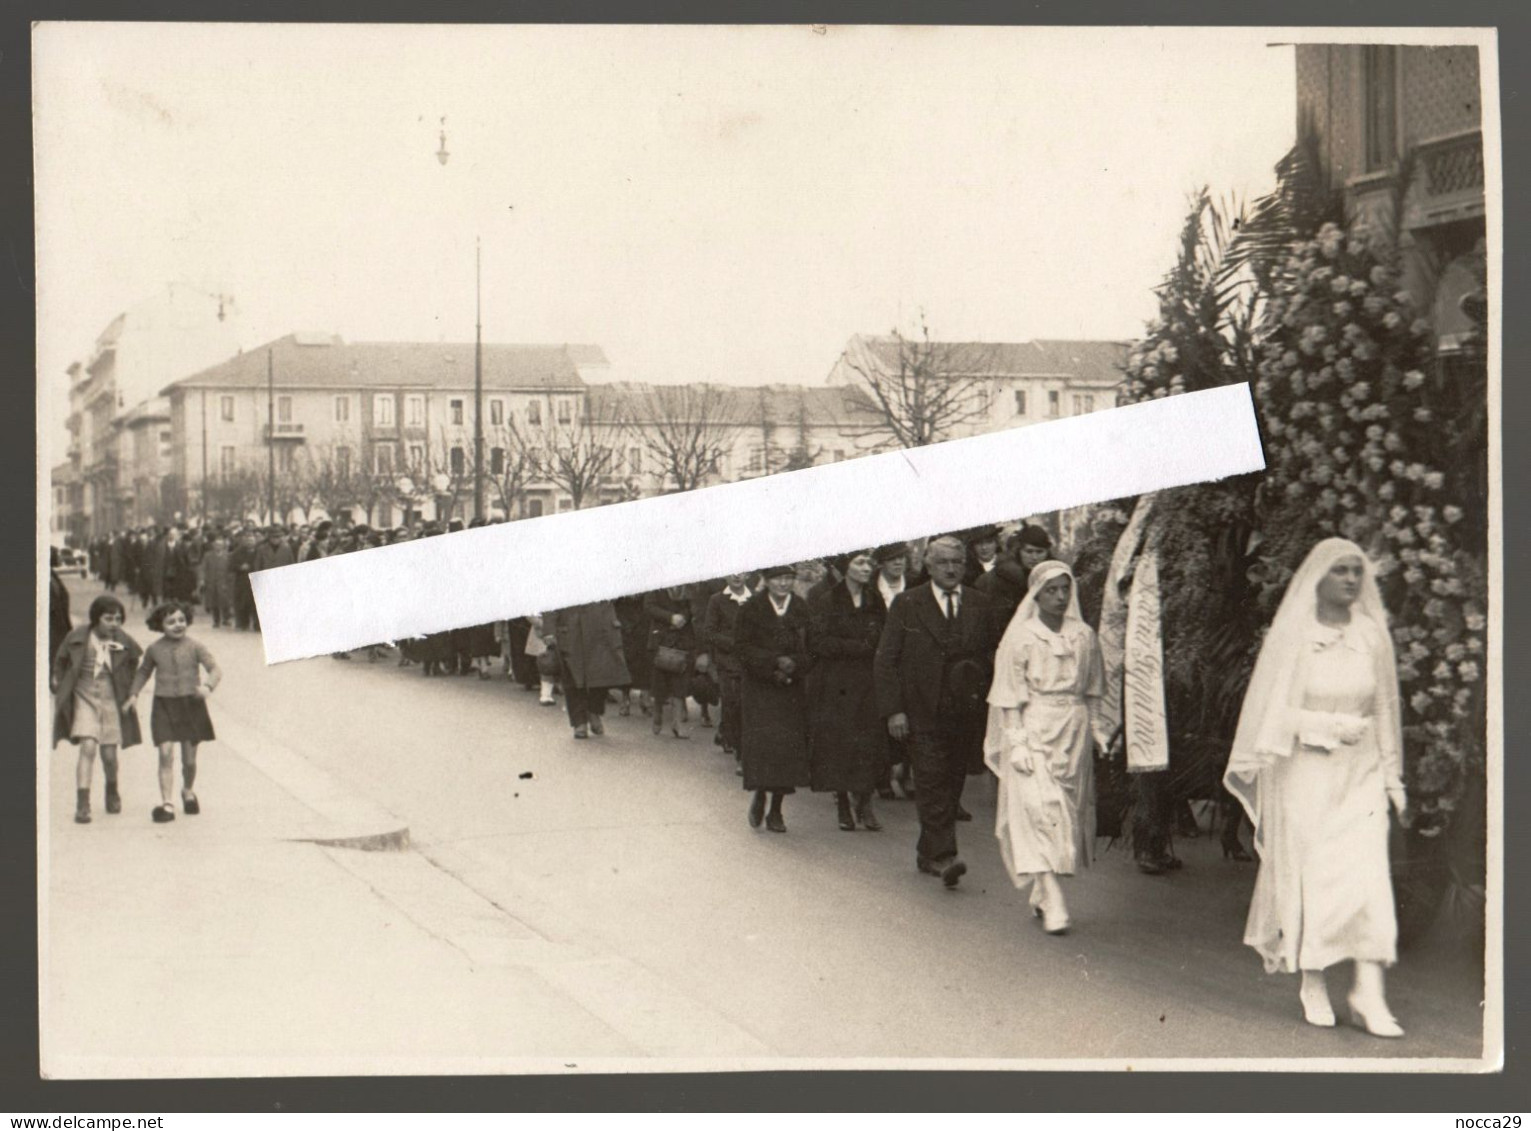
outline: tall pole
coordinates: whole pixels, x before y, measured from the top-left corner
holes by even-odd
[[[476,236],[476,320],[474,394],[474,518],[481,521],[484,517],[484,465],[483,398],[482,365],[481,282],[481,244]]]
[[[200,492],[202,525],[206,527],[207,517],[206,489],[208,469],[206,395],[206,388],[201,389],[201,487]]]
[[[273,349],[268,348],[268,507],[269,520],[274,526],[276,522],[275,501],[275,461],[274,374]]]

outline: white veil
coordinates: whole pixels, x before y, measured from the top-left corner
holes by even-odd
[[[1058,576],[1067,576],[1071,583],[1069,604],[1064,617],[1064,628],[1071,622],[1084,623],[1080,609],[1077,583],[1069,566],[1061,561],[1049,560],[1036,565],[1028,576],[1028,591],[1009,623],[996,654],[993,678],[987,700],[990,705],[984,744],[985,757],[997,759],[1002,746],[1003,708],[1015,709],[1024,702],[1027,692],[1015,669],[1014,659],[1031,629],[1029,622],[1037,617],[1036,594],[1045,583]],[[1054,642],[1054,648],[1069,649],[1059,636]]]
[[[1328,538],[1314,546],[1292,578],[1262,646],[1245,696],[1224,780],[1225,787],[1241,802],[1254,824],[1257,848],[1260,844],[1260,772],[1280,758],[1290,756],[1294,748],[1303,692],[1302,668],[1317,622],[1317,585],[1339,558],[1357,556],[1364,566],[1359,596],[1352,608],[1352,617],[1370,620],[1377,641],[1372,650],[1376,666],[1375,735],[1390,780],[1401,772],[1402,739],[1397,672],[1386,613],[1377,587],[1374,564],[1359,546],[1343,538]]]

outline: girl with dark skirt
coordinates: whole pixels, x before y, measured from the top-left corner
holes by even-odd
[[[200,743],[213,740],[215,736],[205,701],[221,681],[221,672],[209,649],[186,633],[192,620],[192,609],[182,601],[169,601],[157,607],[146,620],[149,627],[164,634],[147,649],[128,696],[133,701],[146,685],[151,673],[156,674],[150,734],[159,751],[159,780],[162,803],[151,812],[154,822],[162,823],[174,820],[176,813],[171,803],[175,745],[180,744],[182,759],[182,808],[189,816],[200,813],[200,804],[192,789],[196,775],[196,752]]]
[[[770,832],[787,832],[781,809],[784,796],[809,783],[808,709],[805,679],[813,663],[808,646],[809,618],[805,601],[794,593],[795,570],[789,565],[764,571],[767,592],[741,605],[736,628],[737,651],[744,670],[742,690],[741,749],[744,788],[753,794],[748,816],[751,827],[758,828],[763,820]],[[766,811],[766,794],[770,794],[770,810]]]
[[[106,812],[116,814],[122,810],[118,786],[118,750],[136,745],[141,741],[139,723],[130,689],[143,651],[135,640],[121,628],[126,614],[122,603],[114,596],[104,594],[94,599],[89,609],[89,624],[67,632],[52,660],[50,683],[55,699],[53,742],[67,740],[78,746],[76,823],[91,822],[90,794],[94,760],[99,749],[104,772]]]

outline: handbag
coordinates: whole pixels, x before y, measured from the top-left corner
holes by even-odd
[[[653,658],[653,666],[660,671],[672,674],[684,673],[689,668],[689,655],[685,650],[667,645],[658,645]]]

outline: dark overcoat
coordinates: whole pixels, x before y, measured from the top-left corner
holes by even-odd
[[[994,569],[982,575],[972,585],[989,597],[994,607],[993,614],[1001,626],[1001,634],[1024,597],[1026,590],[1027,572],[1013,554],[1001,554]]]
[[[701,647],[710,655],[717,670],[723,675],[742,676],[743,668],[737,654],[737,624],[739,612],[745,602],[756,599],[752,594],[744,603],[735,601],[726,590],[712,594],[709,599],[701,633]]]
[[[73,625],[70,615],[70,602],[68,590],[58,573],[50,569],[49,614],[49,658],[55,657],[64,640],[72,629]]]
[[[224,611],[231,609],[233,602],[233,579],[230,552],[226,549],[209,549],[202,559],[202,604],[208,610],[218,609]]]
[[[159,598],[164,591],[166,548],[163,538],[156,538],[144,546],[139,577],[138,591],[142,594],[152,598]]]
[[[623,654],[622,624],[611,601],[601,601],[559,610],[544,615],[544,632],[553,634],[561,658],[576,687],[584,688],[612,688],[629,686],[631,676]]]
[[[873,663],[879,714],[885,719],[899,713],[906,714],[911,732],[944,732],[954,735],[963,749],[969,773],[982,770],[982,739],[987,712],[983,698],[992,674],[993,659],[1001,630],[987,596],[975,588],[963,586],[955,626],[948,621],[929,583],[900,593],[892,603]],[[961,660],[977,666],[980,675],[968,685],[980,685],[980,693],[967,702],[957,702],[949,695],[955,665]]]
[[[81,626],[70,631],[53,659],[50,682],[55,694],[53,743],[70,740],[75,708],[75,687],[92,658],[92,648],[86,638],[90,631],[89,626]],[[142,656],[142,649],[130,635],[120,629],[114,629],[109,639],[123,647],[113,653],[111,680],[118,708],[122,738],[121,749],[141,743],[141,733],[135,707],[128,694]]]
[[[121,537],[115,537],[110,541],[107,551],[107,562],[104,580],[109,587],[117,584],[127,579],[127,557],[125,540]]]
[[[810,621],[809,644],[815,663],[810,689],[811,785],[815,791],[870,793],[880,783],[887,757],[886,727],[876,702],[873,661],[886,617],[886,609],[875,585],[864,586],[859,609],[843,581],[821,591],[809,602]]]
[[[630,685],[646,689],[650,682],[650,663],[648,649],[648,620],[644,605],[644,595],[638,594],[620,598],[613,602],[616,613],[621,622],[623,651],[630,676]]]
[[[744,789],[790,792],[796,787],[810,784],[809,764],[807,678],[813,663],[808,647],[809,617],[804,599],[793,595],[784,614],[777,616],[768,594],[759,594],[740,607],[736,628],[737,653],[743,666],[741,717],[741,754]],[[796,668],[788,684],[778,683],[775,677],[780,656],[790,656]]]
[[[692,594],[688,588],[680,597],[672,596],[667,589],[654,590],[644,597],[644,610],[649,629],[647,648],[650,657],[662,646],[674,647],[685,651],[694,659],[697,641]],[[677,629],[670,621],[675,614],[683,614],[687,622]]]

